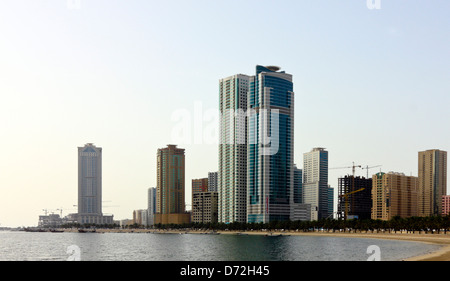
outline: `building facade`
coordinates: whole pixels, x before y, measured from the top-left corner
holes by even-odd
[[[238,74],[219,80],[219,107],[221,119],[220,120],[219,158],[218,167],[219,165],[217,190],[219,194],[219,221],[223,223],[242,222],[246,222],[247,216],[247,129],[246,116],[248,93],[249,81],[250,77],[246,75]]]
[[[133,224],[145,226],[147,226],[147,218],[148,220],[147,214],[147,210],[141,209],[137,210],[134,210],[133,213]]]
[[[311,221],[311,213],[312,209],[310,204],[303,204],[303,173],[302,169],[297,168],[295,164],[293,168],[294,172],[294,184],[293,199],[291,203],[291,210],[290,221]]]
[[[82,147],[78,147],[78,223],[83,224],[113,224],[113,216],[104,216],[102,213],[102,148],[94,146],[91,142]]]
[[[198,192],[193,195],[192,222],[199,223],[218,223],[218,192]]]
[[[420,216],[440,215],[442,211],[442,196],[447,195],[447,152],[442,150],[432,149],[434,150],[420,151],[418,157],[418,178],[419,182],[418,191],[418,211]]]
[[[450,215],[450,195],[445,195],[443,196],[442,197],[442,214],[443,216],[447,216]]]
[[[172,223],[176,224],[189,223],[190,219],[185,210],[185,150],[179,148],[175,145],[169,145],[165,148],[158,149],[157,154],[157,176],[156,199],[156,207],[155,224],[168,224]]]
[[[152,226],[155,224],[154,217],[155,219],[156,209],[156,188],[154,187],[152,187],[148,189],[148,195],[147,214],[147,224],[148,226]]]
[[[294,171],[294,184],[293,199],[293,203],[303,203],[303,173],[302,169],[297,168],[297,167],[295,164],[293,169]]]
[[[208,190],[208,178],[204,178],[200,179],[193,179],[192,182],[192,194],[200,192],[207,192]]]
[[[218,172],[209,172],[208,175],[208,191],[211,192],[218,192]]]
[[[367,179],[363,177],[354,177],[353,175],[347,176],[338,179],[338,217],[342,219],[349,219],[353,218],[364,219],[371,219],[372,207],[372,179]]]
[[[292,221],[311,221],[311,215],[312,209],[310,204],[297,203],[293,203],[291,206],[291,210],[290,219]]]
[[[293,201],[294,181],[293,169],[294,135],[294,96],[292,75],[281,71],[279,67],[271,66],[266,67],[258,65],[256,69],[256,75],[249,78],[249,91],[247,108],[248,124],[247,183],[248,189],[247,222],[258,222],[285,221],[290,219],[291,205]]]
[[[334,188],[329,185],[327,190],[328,198],[327,205],[328,203],[328,214],[327,218],[333,218],[334,213],[335,215],[334,209],[335,205],[334,192]]]
[[[328,201],[329,201],[328,178],[328,152],[323,148],[314,148],[309,153],[304,153],[303,174],[303,202],[312,206],[312,220],[316,220],[329,217],[333,210],[329,210],[329,206]]]
[[[418,192],[417,194],[418,186],[418,177],[406,176],[402,173],[393,173],[395,172],[384,173],[380,172],[372,176],[372,213],[371,218],[375,220],[389,220],[395,216],[399,216],[403,218],[410,217],[418,215]]]

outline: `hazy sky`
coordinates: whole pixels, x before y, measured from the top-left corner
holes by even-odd
[[[450,2],[446,0],[381,0],[381,9],[369,9],[365,0],[248,0],[244,1],[178,0],[157,1],[147,0],[1,0],[0,5],[0,145],[3,151],[0,160],[0,226],[36,225],[43,209],[63,209],[63,216],[76,211],[77,197],[77,147],[89,142],[103,148],[103,213],[113,213],[116,219],[132,218],[132,210],[146,208],[147,188],[156,186],[156,150],[174,142],[172,134],[177,123],[172,118],[173,113],[184,109],[195,115],[194,104],[201,105],[204,112],[218,109],[218,79],[239,73],[254,75],[256,65],[276,65],[293,75],[295,96],[295,163],[302,168],[303,154],[315,147],[325,147],[329,152],[329,167],[382,165],[381,170],[417,175],[417,151],[435,148],[450,151]],[[192,127],[192,142],[178,145],[186,150],[186,201],[190,204],[192,179],[206,177],[208,172],[217,170],[218,150],[215,142],[194,143],[194,131]],[[330,170],[329,183],[336,188],[338,176],[351,173],[351,169]],[[357,175],[366,175],[366,170],[357,169]],[[204,129],[212,124],[206,120]],[[378,172],[380,167],[369,171]]]

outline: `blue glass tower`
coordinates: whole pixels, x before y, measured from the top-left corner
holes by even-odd
[[[303,202],[303,173],[302,169],[298,169],[294,164],[294,190],[293,195],[294,197],[293,202],[297,204],[302,204]]]
[[[247,222],[256,222],[287,221],[290,217],[290,206],[294,199],[293,164],[294,98],[292,76],[282,71],[277,67],[271,66],[266,67],[257,65],[255,76],[250,77],[247,109],[248,125],[247,176]]]

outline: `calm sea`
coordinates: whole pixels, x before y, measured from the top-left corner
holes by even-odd
[[[332,237],[298,236],[269,237],[254,235],[216,235],[194,234],[163,234],[129,233],[50,233],[14,232],[0,231],[0,261],[64,261],[76,256],[83,261],[366,261],[374,252],[368,252],[368,248],[372,245],[378,246],[380,256],[382,261],[393,261],[423,254],[436,250],[439,246],[413,242],[388,240]]]

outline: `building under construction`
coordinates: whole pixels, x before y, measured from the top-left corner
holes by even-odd
[[[338,186],[338,219],[351,219],[355,218],[362,219],[371,219],[372,197],[371,199],[372,183],[372,179],[368,179],[363,177],[355,177],[350,175],[339,179]]]

